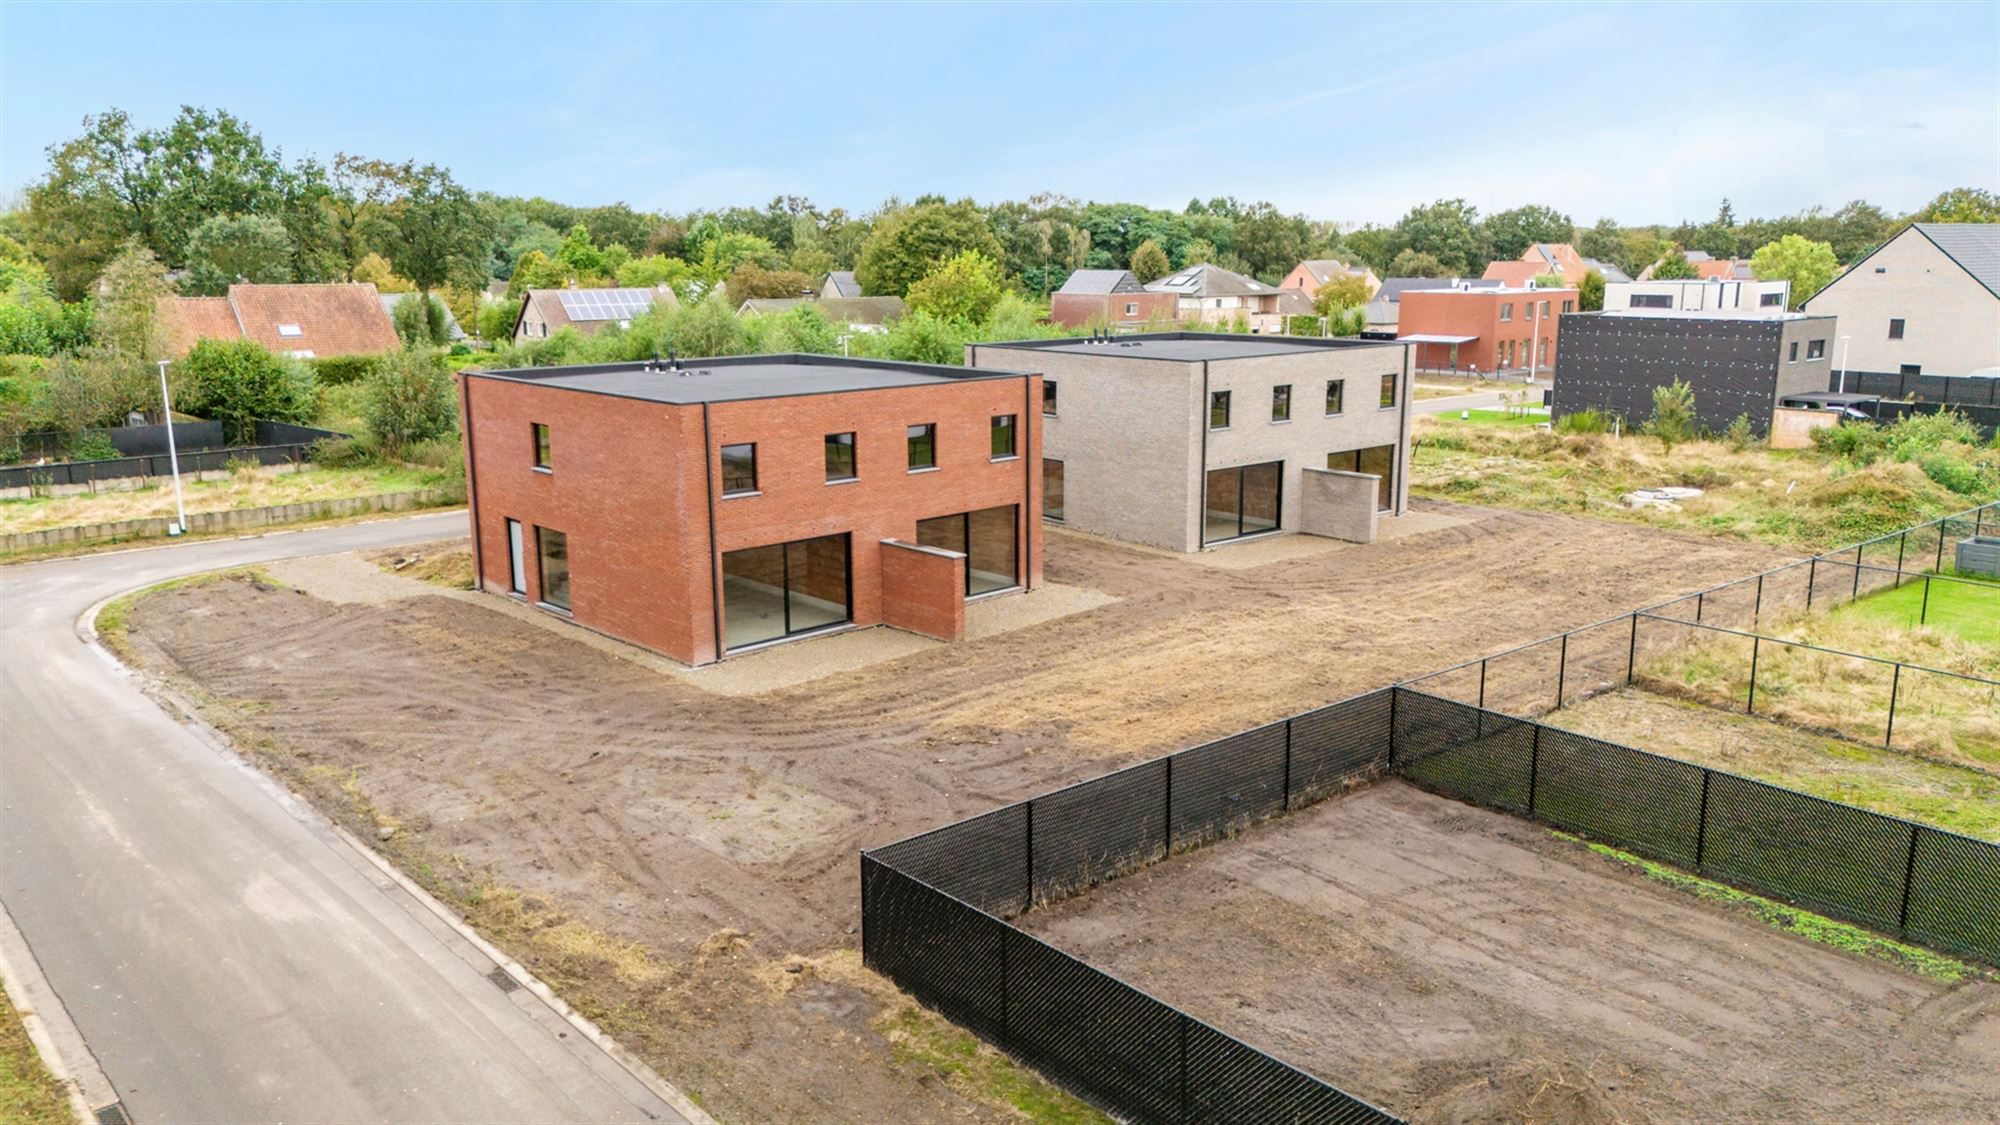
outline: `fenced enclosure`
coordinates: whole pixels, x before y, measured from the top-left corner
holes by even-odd
[[[261,465],[296,464],[310,459],[312,446],[323,440],[344,438],[348,435],[324,429],[267,421],[257,421],[253,445],[224,446],[220,422],[176,423],[172,426],[180,470],[185,473],[223,470],[233,462],[250,461]],[[173,460],[166,448],[165,425],[108,430],[120,451],[133,450],[129,455],[88,461],[70,461],[0,467],[0,489],[85,484],[108,480],[169,475]]]
[[[1828,391],[1880,396],[1886,399],[1971,406],[2000,406],[2000,378],[1907,373],[1843,372],[1837,370],[1829,374]]]
[[[1096,778],[862,854],[863,960],[922,1002],[1100,1106],[1140,1121],[1395,1121],[1388,1112],[1263,1052],[1019,930],[1006,919],[1390,774],[1445,796],[1525,816],[1723,881],[1968,958],[2000,964],[2000,846],[1403,687],[1380,690]]]

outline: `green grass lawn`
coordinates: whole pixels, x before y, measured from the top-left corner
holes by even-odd
[[[71,1107],[64,1090],[44,1065],[12,1005],[0,995],[0,1121],[12,1125],[65,1125],[72,1120]]]
[[[1927,600],[1924,581],[1911,581],[1898,588],[1870,595],[1837,610],[1835,616],[1847,616],[1863,621],[1899,627],[1912,627],[1921,623],[1933,629],[1949,632],[1968,642],[2000,649],[2000,583],[1963,577],[1964,581],[1931,581]]]
[[[1549,421],[1548,411],[1537,408],[1534,412],[1524,413],[1490,409],[1476,409],[1443,413],[1434,416],[1442,421],[1473,425],[1527,428]]]

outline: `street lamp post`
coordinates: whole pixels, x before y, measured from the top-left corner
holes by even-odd
[[[164,423],[167,437],[176,506],[176,521],[169,531],[170,536],[178,536],[186,532],[185,510],[182,491],[178,473],[177,445],[175,440],[167,376],[169,361],[162,358],[158,363]]]

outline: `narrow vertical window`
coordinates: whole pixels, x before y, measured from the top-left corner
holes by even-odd
[[[1336,379],[1327,381],[1325,397],[1325,408],[1324,413],[1329,416],[1342,414],[1344,410],[1344,380]]]
[[[757,492],[756,447],[754,443],[724,445],[721,450],[722,480],[722,495],[727,496],[747,494]]]
[[[1057,383],[1053,380],[1045,379],[1042,385],[1042,413],[1046,416],[1055,416],[1058,411],[1058,390]]]
[[[523,527],[519,521],[506,518],[505,523],[508,538],[510,573],[510,581],[509,588],[512,593],[525,595],[527,591],[525,567]]]
[[[1046,519],[1062,521],[1065,517],[1064,463],[1060,460],[1045,459],[1043,461],[1043,515]]]
[[[1381,376],[1380,385],[1380,407],[1385,408],[1391,408],[1397,406],[1397,392],[1398,374],[1391,373]]]
[[[855,436],[852,431],[825,435],[825,473],[827,482],[833,482],[853,480],[857,478]]]
[[[570,574],[565,533],[537,526],[537,536],[541,602],[565,610],[571,609]]]
[[[936,468],[935,423],[907,426],[907,441],[908,469],[913,470]]]
[[[552,468],[549,428],[546,424],[532,423],[532,429],[534,448],[534,467],[544,469]]]
[[[1274,386],[1273,391],[1271,417],[1272,422],[1289,421],[1291,416],[1291,386],[1287,384]]]
[[[991,417],[991,456],[995,459],[1015,456],[1016,451],[1015,430],[1016,416],[1011,414]]]
[[[1231,391],[1217,391],[1211,393],[1209,412],[1209,428],[1214,429],[1227,429],[1230,423],[1230,405]]]

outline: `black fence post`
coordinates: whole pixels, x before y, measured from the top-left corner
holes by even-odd
[[[1903,574],[1904,557],[1907,545],[1908,532],[1906,528],[1899,537],[1899,547],[1896,568],[1896,584],[1900,587],[1900,581]]]
[[[1562,709],[1566,675],[1568,633],[1564,633],[1561,637],[1559,652],[1559,660],[1555,710]]]
[[[1697,850],[1695,860],[1695,867],[1698,872],[1705,868],[1705,859],[1706,810],[1708,806],[1710,783],[1713,771],[1704,767],[1702,774],[1702,784],[1698,817],[1697,840]]]
[[[1884,743],[1885,749],[1892,748],[1894,721],[1900,682],[1900,673],[1903,666],[1900,662],[1895,664],[1892,679],[1892,692],[1889,704]]]
[[[1761,636],[1753,636],[1753,649],[1746,706],[1746,714],[1754,714],[1754,706],[1755,684]]]
[[[1947,535],[1946,524],[1949,517],[1935,521],[1938,537],[1936,555],[1933,571],[1941,571],[1944,545]]]
[[[1483,658],[1480,663],[1480,670],[1477,705],[1482,711],[1485,707],[1486,687],[1488,660]]]
[[[1034,800],[1025,801],[1026,811],[1024,836],[1025,840],[1024,852],[1026,884],[1025,909],[1033,909],[1035,896],[1034,843],[1034,828],[1033,824]]]
[[[1636,637],[1639,614],[1635,611],[1631,616],[1631,636],[1628,648],[1628,666],[1627,687],[1634,682],[1636,651]]]
[[[1911,885],[1913,881],[1920,826],[1912,821],[1908,853],[1906,857],[1906,869],[1899,911],[1898,934],[1906,938]]]
[[[1531,818],[1535,815],[1538,780],[1538,765],[1540,736],[1544,725],[1536,723],[1532,725],[1531,740],[1530,789],[1528,807],[1528,814]]]
[[[1163,855],[1172,855],[1173,766],[1174,758],[1178,755],[1169,755],[1165,760],[1165,799],[1163,833]]]
[[[1705,602],[1705,590],[1697,593],[1697,610],[1696,623],[1701,624],[1704,616]]]
[[[1283,782],[1283,797],[1281,809],[1289,811],[1291,807],[1290,800],[1292,764],[1293,721],[1290,717],[1285,722],[1285,748]]]
[[[1806,608],[1809,612],[1812,606],[1816,582],[1816,566],[1818,555],[1811,557],[1809,564],[1809,577]]]
[[[1920,607],[1920,616],[1919,625],[1927,624],[1927,610],[1931,587],[1931,577],[1926,574]]]
[[[1755,602],[1753,608],[1753,632],[1759,627],[1761,616],[1761,606],[1765,577],[1765,573],[1760,573],[1757,577]]]
[[[1850,600],[1858,599],[1858,592],[1859,580],[1862,568],[1863,550],[1862,546],[1857,545],[1853,579]]]

